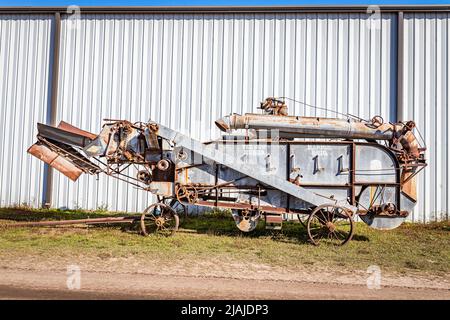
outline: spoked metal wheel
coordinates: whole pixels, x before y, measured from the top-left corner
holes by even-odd
[[[336,245],[344,245],[352,238],[354,230],[354,226],[351,212],[349,210],[339,206],[331,204],[327,204],[316,207],[307,220],[307,229],[309,238],[314,245],[318,245],[321,243],[328,243]]]
[[[179,217],[175,210],[169,206],[163,203],[155,203],[145,209],[141,216],[140,222],[141,230],[142,234],[146,236],[153,232],[157,232],[168,236],[174,234],[178,230],[179,224]]]
[[[179,217],[183,217],[186,218],[188,213],[187,206],[180,202],[177,198],[171,197],[158,197],[158,202],[170,206],[176,213]]]
[[[309,216],[309,214],[297,214],[297,217],[299,221],[302,225],[302,226],[306,228],[307,227],[307,223]]]

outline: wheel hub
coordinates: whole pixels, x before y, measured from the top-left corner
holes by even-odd
[[[328,227],[329,232],[334,232],[336,230],[336,226],[331,222],[327,222],[326,225],[327,229]]]
[[[162,217],[158,217],[157,219],[156,217],[155,224],[159,227],[160,227],[164,225],[165,223],[165,219]]]

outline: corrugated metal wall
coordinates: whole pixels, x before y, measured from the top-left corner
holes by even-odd
[[[379,113],[386,119],[395,120],[396,80],[396,14],[383,14],[380,25],[370,25],[367,14],[233,14],[219,15],[197,14],[179,14],[175,15],[83,15],[78,23],[63,18],[61,31],[60,78],[58,105],[58,118],[95,132],[100,129],[100,118],[125,118],[134,121],[152,119],[203,140],[219,135],[213,123],[215,119],[232,112],[242,113],[254,110],[266,96],[286,96],[310,104],[367,117]],[[59,207],[80,207],[93,209],[107,205],[110,210],[138,211],[148,203],[148,195],[113,179],[84,177],[74,184],[56,172],[52,205]],[[291,112],[298,114],[312,114],[313,109],[290,102]]]
[[[0,158],[0,206],[25,205],[40,206],[42,201],[44,165],[26,153],[27,148],[34,142],[36,134],[36,122],[47,122],[50,75],[51,33],[52,15],[0,15]]]
[[[367,14],[266,14],[82,15],[78,24],[62,16],[57,120],[64,120],[97,133],[102,118],[126,118],[133,121],[152,119],[205,141],[219,134],[212,122],[217,118],[231,112],[242,113],[255,110],[260,100],[267,96],[286,96],[309,104],[367,117],[380,113],[386,120],[396,120],[397,21],[396,14],[382,14],[381,25],[371,23]],[[40,205],[45,181],[42,163],[26,154],[25,149],[34,141],[36,122],[48,122],[49,86],[51,79],[51,33],[52,15],[0,15],[0,129],[0,206],[17,204]],[[416,120],[428,145],[429,165],[419,179],[419,203],[412,217],[415,222],[448,218],[449,179],[448,174],[449,150],[448,112],[450,21],[448,14],[408,14],[404,23],[404,93],[405,117]],[[107,208],[111,210],[140,211],[150,200],[148,195],[112,178],[85,176],[75,184],[55,173],[52,205],[58,207]],[[292,112],[301,115],[314,115],[314,110],[301,104],[288,101]]]
[[[428,148],[427,155],[429,165],[419,177],[418,182],[418,193],[420,197],[413,216],[413,221],[424,221],[440,219],[448,219],[449,199],[450,194],[449,181],[449,170],[450,150],[448,146],[450,135],[448,127],[450,122],[448,92],[450,88],[450,46],[450,16],[446,13],[418,13],[414,14],[405,14],[404,21],[404,62],[404,94],[405,118],[415,120],[426,142]]]

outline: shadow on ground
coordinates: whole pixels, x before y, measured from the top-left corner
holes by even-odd
[[[214,213],[195,216],[188,216],[180,217],[180,228],[179,232],[216,235],[235,236],[254,238],[263,237],[269,237],[274,240],[284,242],[290,242],[309,243],[307,229],[297,221],[291,221],[283,222],[282,230],[274,230],[266,229],[262,218],[255,231],[247,233],[240,231],[236,226],[230,214],[225,212],[214,212]],[[2,208],[0,211],[0,220],[4,220],[18,222],[34,222],[43,221],[72,220],[93,218],[116,217],[120,217],[129,215],[139,217],[139,215],[133,214],[104,212],[69,210],[54,210],[12,209]],[[106,224],[91,226],[89,228],[116,228],[126,232],[131,232],[140,233],[139,223],[135,223],[131,225],[115,224]],[[370,241],[367,237],[362,235],[354,234],[353,240],[358,241]]]
[[[254,231],[247,233],[240,231],[236,226],[231,216],[217,215],[205,215],[201,216],[184,218],[180,228],[191,230],[195,230],[196,233],[221,235],[234,236],[241,236],[253,238],[270,236],[274,240],[292,242],[292,241],[304,243],[310,242],[309,241],[307,230],[303,225],[296,220],[283,222],[282,229],[280,230],[275,230],[265,229],[264,221],[260,221],[257,227]],[[353,240],[360,241],[369,241],[369,239],[365,236],[354,234]]]

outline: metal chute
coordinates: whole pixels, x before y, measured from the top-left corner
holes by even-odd
[[[28,152],[60,172],[75,182],[82,173],[95,174],[101,172],[100,168],[78,150],[84,147],[91,142],[96,135],[77,128],[65,122],[61,122],[58,127],[54,127],[38,123],[38,141],[29,148]]]

